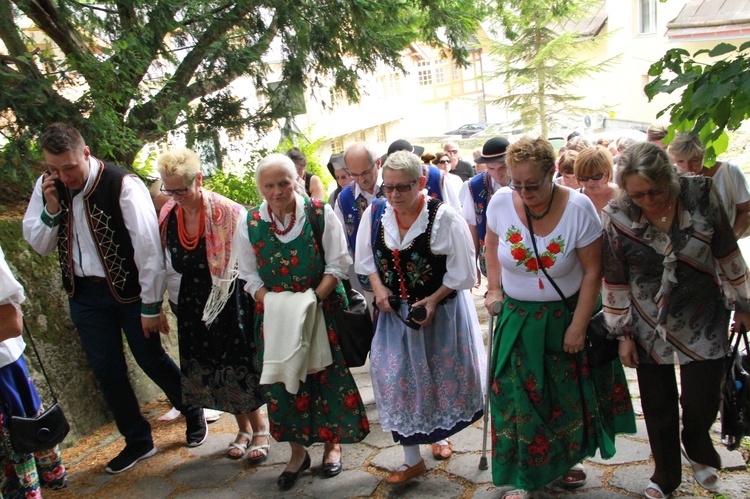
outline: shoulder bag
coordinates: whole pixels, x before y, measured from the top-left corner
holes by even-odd
[[[6,402],[6,409],[10,416],[9,428],[10,438],[13,448],[17,454],[29,454],[52,449],[58,444],[62,442],[69,432],[70,426],[53,390],[41,359],[30,332],[24,320],[24,327],[36,356],[43,374],[48,385],[54,402],[52,406],[34,417],[26,417],[10,415],[10,408]]]
[[[722,399],[720,408],[721,420],[721,441],[730,451],[739,448],[743,437],[750,435],[750,377],[743,362],[747,360],[747,356],[750,352],[746,328],[742,327],[736,337],[732,351],[728,356],[721,388]],[[744,355],[739,350],[741,339],[743,339],[746,351]]]
[[[347,367],[360,367],[365,364],[369,353],[374,335],[373,324],[364,296],[352,288],[348,280],[344,280],[343,283],[349,304],[348,309],[344,309],[343,304],[334,309],[334,315],[338,329],[338,339]],[[322,241],[322,231],[320,221],[310,200],[307,200],[305,207],[306,213],[322,258],[324,259],[324,253]]]
[[[585,347],[588,358],[589,365],[593,367],[599,367],[610,363],[619,358],[619,342],[608,338],[609,332],[605,323],[603,311],[600,310],[590,318],[586,333]],[[571,319],[575,310],[551,277],[541,262],[538,251],[531,219],[527,211],[526,217],[534,252],[538,262],[538,266],[560,296],[566,307],[570,311]]]

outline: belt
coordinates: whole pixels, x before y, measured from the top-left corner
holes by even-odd
[[[91,282],[97,282],[95,283],[101,282],[105,282],[107,278],[96,276],[75,276],[75,279],[83,280]]]

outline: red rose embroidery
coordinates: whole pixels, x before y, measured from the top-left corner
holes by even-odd
[[[279,269],[279,273],[283,276],[285,276],[289,274],[289,268],[285,266],[283,266]]]
[[[338,339],[334,331],[332,330],[328,330],[328,335],[329,343],[333,345],[339,344],[338,343]]]
[[[545,256],[540,256],[541,264],[542,264],[544,268],[550,268],[554,265],[554,261],[551,257]]]
[[[530,258],[525,264],[526,268],[532,271],[534,271],[538,270],[538,266],[537,261],[535,258]]]
[[[560,245],[556,242],[552,242],[547,246],[547,250],[552,254],[556,254],[560,253],[561,249]]]
[[[318,435],[321,440],[325,441],[329,441],[333,438],[333,434],[330,429],[326,428],[319,428],[318,431]]]
[[[354,409],[356,408],[358,404],[358,400],[356,395],[351,394],[344,396],[344,403],[346,407],[350,409]]]
[[[292,256],[290,260],[292,268],[299,264],[299,258],[295,256]]]
[[[514,233],[510,236],[509,241],[510,243],[515,244],[521,242],[523,238],[522,237],[520,233]]]
[[[268,406],[269,412],[277,412],[278,410],[278,406],[275,404],[271,404]]]
[[[258,211],[254,211],[253,213],[252,211],[252,218],[257,221],[261,219],[260,213]]]
[[[272,289],[272,291],[279,293],[284,291],[284,288],[281,286],[273,286]]]
[[[513,250],[512,250],[511,254],[515,260],[519,261],[523,261],[526,257],[527,253],[525,249],[520,247]]]

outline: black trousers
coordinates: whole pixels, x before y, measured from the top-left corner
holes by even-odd
[[[724,369],[725,359],[694,361],[680,366],[680,380],[681,394],[678,395],[674,365],[640,364],[637,370],[642,406],[652,453],[655,463],[655,471],[651,478],[668,495],[681,484],[681,440],[689,457],[695,462],[717,468],[721,468],[721,460],[712,443],[709,431],[716,418],[720,402],[720,385]],[[680,422],[678,401],[682,409],[682,432],[680,440]]]

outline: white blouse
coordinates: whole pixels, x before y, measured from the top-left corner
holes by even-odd
[[[443,279],[443,284],[453,290],[471,289],[476,282],[475,254],[468,226],[459,213],[443,203],[436,213],[429,245],[433,254],[447,256],[446,273]],[[426,230],[429,220],[428,203],[425,202],[421,212],[402,240],[391,204],[386,204],[382,219],[386,245],[391,249],[403,249]],[[371,241],[371,206],[363,214],[357,236],[355,270],[358,275],[369,275],[375,273],[377,269],[373,256]],[[422,191],[422,195],[426,197],[426,191]]]
[[[0,305],[5,305],[9,304],[18,308],[21,303],[25,301],[25,297],[23,288],[13,275],[6,261],[1,246],[0,248]],[[25,346],[24,340],[20,336],[0,342],[0,367],[4,367],[14,362],[20,357],[24,350]]]
[[[326,260],[324,274],[330,274],[340,280],[346,278],[352,261],[347,248],[347,244],[343,228],[330,205],[324,203],[324,213],[325,227],[322,236],[322,242]],[[256,255],[249,239],[247,217],[244,218],[241,229],[235,230],[233,244],[238,252],[239,278],[246,281],[245,290],[253,296],[264,284],[258,272]],[[275,236],[283,243],[289,243],[298,237],[302,232],[306,220],[305,199],[295,192],[296,206],[295,211],[296,219],[294,227],[286,234]],[[270,223],[268,203],[264,200],[259,209],[260,219]],[[290,212],[283,221],[278,219],[272,214],[274,220],[279,226],[287,227],[290,222],[291,216]]]

